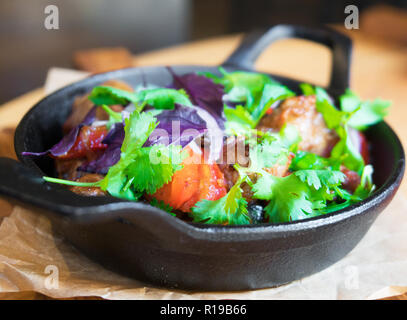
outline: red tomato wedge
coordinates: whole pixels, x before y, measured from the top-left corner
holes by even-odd
[[[222,197],[227,193],[223,175],[216,163],[209,164],[203,162],[203,156],[195,152],[190,147],[185,147],[190,156],[183,161],[183,168],[175,172],[171,181],[158,190],[152,197],[169,205],[173,208],[186,212],[190,212],[190,209],[199,201],[204,199],[209,200],[217,200]]]
[[[63,155],[57,157],[60,159],[73,159],[85,157],[94,151],[106,149],[107,145],[102,143],[108,132],[107,128],[104,126],[83,126],[80,130],[75,142],[71,149]]]

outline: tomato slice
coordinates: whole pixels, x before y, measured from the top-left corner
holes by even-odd
[[[216,200],[226,195],[226,187],[223,174],[220,170],[216,163],[204,163],[203,156],[195,152],[190,147],[185,147],[190,156],[183,161],[183,168],[175,172],[171,181],[158,190],[152,197],[169,205],[173,208],[186,212],[190,212],[191,208],[199,201],[204,199],[209,200]]]
[[[102,150],[108,147],[107,145],[102,143],[108,132],[106,126],[83,126],[80,130],[75,142],[71,149],[63,155],[57,157],[60,159],[73,159],[85,157],[98,150]]]

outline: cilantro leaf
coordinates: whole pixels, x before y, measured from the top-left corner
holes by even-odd
[[[285,86],[276,82],[266,75],[260,73],[241,71],[237,71],[229,73],[220,67],[221,77],[208,72],[201,72],[200,74],[210,78],[217,84],[222,84],[226,93],[222,98],[226,101],[239,104],[235,109],[225,106],[224,111],[227,121],[226,125],[228,133],[237,135],[242,134],[247,135],[251,130],[256,127],[259,122],[271,105],[275,102],[295,95],[295,93],[290,90]]]
[[[334,147],[331,152],[331,159],[340,159],[343,164],[349,169],[359,173],[360,175],[365,164],[362,156],[353,144],[352,140],[349,133],[348,125],[346,124],[335,129],[340,139]]]
[[[182,89],[178,90],[169,88],[155,88],[151,89],[146,89],[141,91],[137,93],[137,102],[144,102],[149,105],[157,109],[174,109],[175,104],[180,104],[186,106],[192,106],[192,104],[188,97],[187,93]]]
[[[133,160],[125,169],[125,173],[129,180],[132,179],[131,187],[139,193],[154,194],[158,188],[171,181],[174,172],[182,168],[177,163],[173,163],[171,158],[168,153],[168,148],[175,148],[175,146],[154,145],[154,146],[142,148],[135,153],[137,154],[132,154]],[[177,146],[178,152],[181,152],[181,146]]]
[[[293,171],[311,169],[318,170],[316,169],[321,169],[334,168],[339,169],[340,164],[336,165],[333,164],[330,158],[325,158],[310,152],[302,151],[298,151],[292,161],[290,165],[290,170]]]
[[[279,100],[285,99],[291,97],[296,94],[290,90],[285,86],[278,83],[265,83],[260,101],[258,105],[252,108],[253,109],[251,113],[252,116],[255,120],[257,125],[266,112],[270,107],[274,103]]]
[[[283,143],[280,139],[271,136],[266,139],[264,139],[259,143],[254,143],[250,145],[249,149],[250,163],[248,167],[244,168],[237,166],[236,167],[240,173],[262,173],[265,168],[270,168],[277,164],[284,164],[288,161],[289,150]]]
[[[332,103],[330,98],[324,89],[316,87],[317,104],[316,102],[317,109],[323,116],[328,128],[335,130],[340,139],[331,151],[331,158],[334,159],[339,160],[349,169],[361,173],[364,166],[364,161],[362,156],[353,143],[349,133],[349,121],[356,110],[349,112],[336,109]]]
[[[263,173],[253,186],[254,197],[258,199],[268,200],[269,202],[265,209],[266,215],[270,222],[276,223],[279,222],[287,222],[317,216],[325,212],[321,211],[325,208],[328,200],[332,200],[334,195],[331,190],[338,186],[344,181],[345,177],[342,172],[329,170],[299,170],[285,177],[277,177],[267,173]]]
[[[140,113],[136,111],[129,116],[130,117],[125,119],[125,135],[121,149],[122,156],[126,156],[127,153],[131,153],[135,148],[141,148],[158,124],[155,117],[150,113],[146,112]]]
[[[208,200],[202,200],[196,203],[194,207],[191,208],[193,221],[196,222],[202,222],[212,224],[235,225],[239,225],[250,224],[250,219],[247,208],[247,201],[243,198],[242,191],[240,186],[244,179],[240,179],[229,191],[226,195],[219,199],[214,201]]]
[[[107,125],[106,126],[108,130],[109,128],[109,131],[113,124],[117,123],[122,122],[122,114],[114,111],[106,105],[101,105],[101,108],[108,114],[109,118]]]
[[[253,107],[259,104],[262,95],[263,89],[266,84],[270,84],[275,82],[268,76],[260,73],[241,71],[228,72],[222,68],[219,69],[222,74],[220,77],[211,73],[205,72],[199,74],[201,74],[212,79],[215,83],[223,85],[226,93],[227,93],[224,99],[231,102],[244,103],[246,108],[251,112]]]
[[[359,130],[363,130],[367,128],[367,127],[383,120],[383,119],[388,113],[388,109],[392,102],[379,99],[375,99],[374,101],[362,101],[355,93],[348,89],[340,98],[341,110],[348,112],[354,112],[350,118],[348,122],[349,126],[353,127]]]
[[[373,177],[372,179],[373,171],[373,166],[371,165],[366,165],[363,169],[359,186],[356,189],[353,195],[356,197],[360,198],[360,200],[362,200],[366,198],[374,191],[376,187],[373,183]]]
[[[331,99],[325,90],[319,87],[315,87],[316,97],[316,105],[317,111],[319,111],[322,115],[328,128],[331,129],[335,129],[343,124],[346,120],[347,113],[339,110],[332,104]]]
[[[237,105],[236,108],[231,108],[225,105],[224,108],[224,113],[226,120],[225,127],[227,134],[242,135],[247,135],[251,130],[251,129],[255,127],[255,122],[250,113],[241,105]]]
[[[315,88],[311,85],[307,83],[301,83],[299,86],[303,94],[303,95],[307,96],[311,95],[315,95],[316,93]]]
[[[137,102],[138,100],[136,97],[135,93],[120,89],[108,86],[96,86],[92,91],[88,99],[92,101],[96,105],[126,105],[130,102]]]
[[[345,175],[341,171],[321,170],[300,170],[293,173],[299,177],[301,181],[306,182],[310,186],[312,186],[315,190],[319,190],[322,186],[329,188],[340,185],[341,183],[345,181]]]
[[[151,113],[139,113],[135,110],[128,119],[125,119],[125,135],[121,149],[121,157],[119,161],[109,169],[107,174],[100,184],[101,189],[108,192],[112,195],[130,200],[138,200],[143,193],[151,194],[170,181],[175,171],[181,169],[182,156],[180,156],[181,146],[170,146],[156,145],[149,147],[142,147],[149,136],[156,127],[158,123]]]
[[[142,107],[147,104],[157,109],[173,109],[176,103],[188,106],[192,106],[192,104],[184,90],[179,90],[168,88],[153,88],[141,90],[136,93],[123,90],[107,86],[97,86],[92,91],[89,97],[90,100],[97,105],[113,105],[117,104],[121,105],[125,105],[131,102],[136,105],[138,111],[141,111]]]
[[[334,202],[329,203],[325,208],[319,209],[322,214],[334,212],[345,208],[366,198],[375,190],[375,186],[372,182],[372,178],[373,168],[371,165],[366,165],[363,170],[361,181],[359,185],[353,194],[349,193],[348,191],[344,190],[339,187],[335,188],[336,194],[346,201],[340,203]]]
[[[151,205],[160,209],[167,212],[168,213],[173,216],[177,216],[175,215],[177,214],[173,213],[173,208],[169,205],[164,202],[165,201],[160,201],[154,198],[150,201],[150,205]]]
[[[296,126],[287,124],[285,124],[280,130],[277,136],[283,146],[284,146],[291,152],[296,152],[298,147],[298,145],[301,141],[302,140],[298,130]]]
[[[286,222],[308,218],[314,216],[313,203],[308,199],[309,197],[310,188],[297,177],[296,175],[292,174],[286,177],[276,177],[270,174],[264,173],[253,186],[254,197],[258,199],[268,200],[269,202],[265,208],[265,214],[270,222],[275,223]]]

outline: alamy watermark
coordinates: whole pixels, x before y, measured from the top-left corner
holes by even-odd
[[[345,19],[344,24],[345,28],[349,30],[354,29],[359,29],[359,10],[357,6],[355,5],[349,5],[345,7],[344,12],[344,13],[348,14]]]
[[[59,270],[57,266],[53,265],[47,265],[44,270],[44,274],[45,274],[49,275],[45,278],[44,283],[44,285],[47,290],[58,289],[59,289]]]
[[[55,5],[47,5],[44,10],[45,18],[44,23],[44,27],[48,30],[59,30],[59,10],[57,6]]]

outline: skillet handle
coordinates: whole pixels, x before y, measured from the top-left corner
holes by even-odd
[[[25,204],[32,205],[38,208],[53,210],[65,213],[69,213],[69,208],[80,207],[78,206],[88,207],[98,205],[102,205],[113,201],[106,197],[82,197],[72,193],[65,186],[54,184],[44,182],[41,174],[25,165],[13,159],[7,158],[0,158],[0,195],[5,196],[20,201]]]
[[[281,24],[273,26],[266,32],[258,31],[248,34],[237,48],[227,59],[222,65],[224,67],[229,67],[253,70],[255,62],[261,53],[269,46],[276,41],[285,38],[299,38],[313,41],[328,46],[332,52],[332,70],[329,84],[327,90],[336,95],[342,94],[349,86],[350,67],[351,61],[352,44],[350,39],[346,36],[332,29],[324,28],[316,29],[303,26]]]
[[[57,184],[45,182],[41,174],[25,165],[13,159],[0,157],[0,196],[4,196],[19,201],[24,205],[32,206],[37,209],[42,209],[44,213],[49,212],[53,215],[69,218],[75,221],[75,223],[101,223],[110,220],[125,219],[141,226],[155,234],[156,230],[169,229],[171,225],[182,226],[181,231],[186,224],[180,220],[173,217],[162,210],[145,203],[125,201],[118,198],[107,196],[81,196],[70,191],[65,186]]]
[[[98,197],[80,196],[68,190],[65,186],[44,182],[42,175],[25,165],[13,159],[0,157],[0,196],[5,196],[20,202],[25,206],[29,206],[39,211],[43,214],[47,214],[52,219],[62,220],[76,225],[109,223],[113,221],[121,221],[127,224],[132,224],[150,235],[154,236],[155,241],[168,245],[168,239],[184,239],[188,237],[191,232],[205,233],[205,231],[201,232],[180,219],[174,217],[160,209],[144,203],[127,201],[107,196]]]

